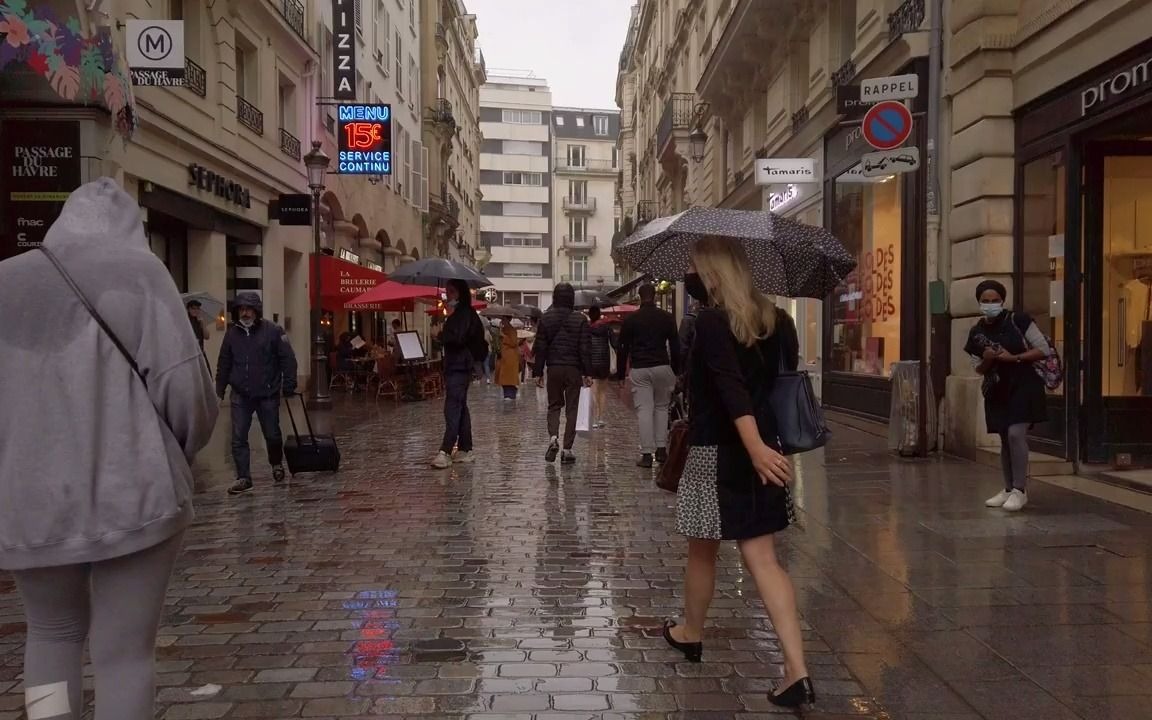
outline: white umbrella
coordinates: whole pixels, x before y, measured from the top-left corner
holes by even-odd
[[[213,320],[221,315],[226,310],[226,303],[205,292],[190,292],[181,295],[182,302],[187,306],[191,302],[195,301],[200,303],[202,312],[205,317]]]

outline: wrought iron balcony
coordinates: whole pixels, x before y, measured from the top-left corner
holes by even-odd
[[[184,83],[185,87],[195,94],[203,98],[206,97],[207,86],[206,73],[205,69],[200,66],[191,59],[186,57],[185,64],[185,79]]]
[[[588,235],[580,236],[564,235],[562,241],[564,248],[568,250],[594,250],[597,245],[597,240],[596,236]]]
[[[810,115],[808,107],[805,105],[791,115],[791,125],[793,133],[796,133],[808,120]]]
[[[672,93],[666,102],[657,130],[657,152],[663,151],[674,130],[688,131],[693,118],[694,108],[694,95],[690,93]]]
[[[637,205],[637,223],[644,223],[658,218],[658,203],[655,201],[640,201]]]
[[[604,275],[584,274],[578,277],[570,274],[561,276],[561,281],[570,283],[579,288],[589,288],[602,289],[606,286],[614,286],[620,284],[620,280],[617,276],[611,275]]]
[[[887,22],[890,42],[894,42],[905,34],[918,31],[926,18],[925,0],[905,0],[895,11],[888,15]]]
[[[305,8],[303,3],[299,0],[280,0],[280,7],[281,13],[289,25],[301,38],[306,40],[305,33]]]
[[[606,173],[614,175],[618,169],[613,165],[611,160],[582,158],[577,160],[571,159],[567,157],[556,157],[554,166],[557,171],[564,172],[587,173]]]
[[[427,112],[427,120],[434,124],[448,126],[453,128],[457,125],[454,116],[452,103],[445,98],[437,98]]]
[[[297,161],[301,160],[301,141],[285,129],[280,128],[280,149],[284,154]]]
[[[237,117],[239,122],[258,135],[263,135],[264,131],[264,120],[263,113],[250,103],[240,96],[237,96]]]
[[[857,69],[853,60],[850,57],[842,66],[832,73],[831,79],[834,86],[836,87],[849,85],[855,77],[857,73]]]
[[[574,213],[595,213],[597,206],[597,198],[593,197],[578,198],[566,197],[563,200],[563,208],[565,212]]]

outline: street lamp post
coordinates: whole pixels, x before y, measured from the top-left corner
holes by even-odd
[[[324,182],[331,159],[323,152],[321,141],[313,141],[311,150],[303,159],[307,169],[309,186],[312,196],[312,223],[314,248],[313,279],[314,292],[311,319],[314,342],[314,357],[312,403],[315,407],[331,404],[326,344],[322,324],[322,277],[321,260],[322,256],[320,199],[325,186]]]

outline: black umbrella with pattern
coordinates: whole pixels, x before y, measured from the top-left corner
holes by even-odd
[[[856,267],[856,259],[827,229],[807,225],[772,213],[718,208],[693,208],[677,215],[655,219],[637,230],[618,248],[619,257],[636,271],[664,280],[681,280],[690,267],[690,251],[695,241],[708,236],[728,238],[735,242],[742,242],[749,257],[753,276],[758,288],[768,294],[787,297],[824,299]]]

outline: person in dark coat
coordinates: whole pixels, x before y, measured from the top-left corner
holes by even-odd
[[[590,375],[593,381],[592,429],[604,428],[607,424],[603,421],[607,383],[611,373],[611,364],[614,339],[610,324],[602,318],[602,310],[596,306],[588,309],[591,370]]]
[[[186,304],[186,309],[193,333],[197,340],[198,344],[207,364],[207,359],[205,349],[205,342],[208,336],[208,332],[202,317],[202,304],[200,301],[193,299]]]
[[[445,469],[456,463],[472,463],[473,440],[471,419],[468,404],[468,393],[476,364],[486,361],[488,349],[486,334],[482,321],[472,305],[471,291],[463,280],[450,280],[446,287],[447,304],[450,314],[444,323],[440,338],[444,356],[443,366],[445,391],[444,413],[445,417],[445,431],[440,449],[432,463],[433,468]]]
[[[985,280],[977,286],[976,294],[983,317],[971,328],[965,348],[977,372],[983,376],[982,392],[984,396],[987,431],[1000,437],[1004,489],[984,502],[987,507],[999,507],[1014,513],[1027,505],[1027,481],[1029,449],[1027,435],[1031,426],[1047,420],[1047,403],[1044,382],[1032,365],[1052,353],[1047,340],[1029,315],[1004,309],[1007,293],[1005,286],[994,280]]]
[[[562,464],[572,464],[577,460],[571,450],[575,439],[580,389],[591,384],[591,360],[587,318],[575,309],[575,289],[570,283],[560,283],[554,289],[553,304],[540,320],[534,345],[535,359],[534,375],[538,387],[545,387],[545,370],[547,370],[548,418],[549,443],[545,456],[546,462],[554,462],[559,454]],[[559,435],[560,414],[563,409],[566,416],[562,456]]]
[[[285,476],[283,465],[283,442],[279,419],[281,397],[295,395],[297,388],[297,361],[288,336],[281,327],[263,318],[261,297],[254,292],[238,293],[235,302],[236,323],[225,334],[218,359],[216,383],[217,396],[223,400],[227,388],[231,387],[232,452],[237,479],[228,492],[234,496],[253,490],[250,468],[250,450],[248,438],[253,414],[257,416],[266,444],[275,482],[282,482]]]

